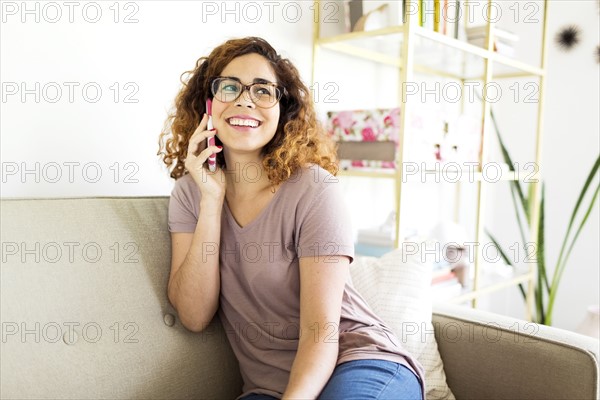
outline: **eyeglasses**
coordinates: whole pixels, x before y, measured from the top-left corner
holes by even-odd
[[[251,100],[257,107],[264,108],[270,108],[277,104],[286,90],[278,85],[270,82],[264,83],[254,83],[249,85],[245,85],[235,78],[220,77],[213,80],[211,86],[211,90],[214,97],[221,102],[228,103],[236,101],[246,89],[248,91]]]

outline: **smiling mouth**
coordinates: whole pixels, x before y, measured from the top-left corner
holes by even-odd
[[[232,118],[230,118],[226,120],[228,124],[233,125],[231,126],[250,127],[255,128],[261,125],[261,122],[256,120],[250,119]]]

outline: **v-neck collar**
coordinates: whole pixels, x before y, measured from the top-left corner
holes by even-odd
[[[235,219],[232,213],[226,200],[223,202],[227,217],[231,226],[235,229],[234,230],[241,233],[246,232],[251,229],[256,225],[260,223],[274,206],[274,204],[279,197],[281,192],[287,184],[287,180],[282,182],[274,195],[268,203],[258,215],[250,222],[243,227],[241,227]]]

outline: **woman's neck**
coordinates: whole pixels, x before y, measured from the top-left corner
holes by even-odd
[[[224,171],[226,179],[226,194],[229,199],[251,199],[267,191],[273,191],[273,186],[268,177],[267,171],[264,168],[261,163],[252,162],[245,164],[236,163],[234,168]]]

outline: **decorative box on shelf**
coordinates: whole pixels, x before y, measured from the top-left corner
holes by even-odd
[[[398,139],[400,108],[391,109],[356,110],[342,111],[331,111],[327,113],[326,131],[338,144],[338,155],[341,167],[395,168],[395,161]]]

